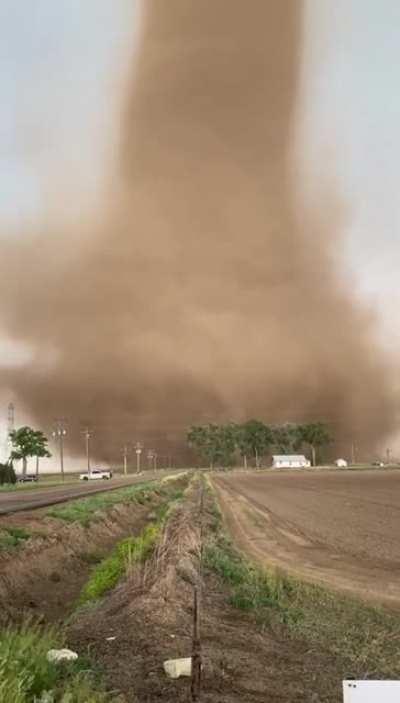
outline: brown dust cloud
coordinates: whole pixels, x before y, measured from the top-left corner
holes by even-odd
[[[293,153],[293,135],[298,114],[304,8],[299,0],[200,0],[143,0],[140,37],[127,94],[122,101],[119,167],[109,177],[109,193],[93,217],[93,223],[79,232],[67,232],[63,222],[53,222],[48,232],[3,247],[1,317],[6,333],[34,350],[32,360],[22,368],[2,372],[2,385],[10,390],[39,425],[48,429],[56,416],[69,422],[69,449],[78,454],[84,449],[79,427],[87,422],[94,428],[93,445],[98,458],[115,458],[123,441],[141,440],[161,453],[179,453],[186,427],[192,423],[260,418],[268,422],[329,420],[343,452],[354,438],[368,449],[380,444],[393,429],[396,410],[389,369],[378,345],[368,316],[352,302],[351,284],[338,279],[340,235],[335,229],[335,215],[325,201],[317,212],[308,212],[297,197],[299,172]]]

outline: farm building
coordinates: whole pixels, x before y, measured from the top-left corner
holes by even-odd
[[[338,459],[334,462],[337,467],[342,468],[347,468],[348,466],[348,462],[344,459]]]
[[[272,458],[272,468],[303,468],[310,467],[311,465],[310,461],[306,459],[304,455],[274,455]]]

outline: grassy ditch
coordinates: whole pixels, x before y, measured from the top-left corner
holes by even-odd
[[[214,572],[229,588],[231,605],[253,614],[263,626],[279,626],[290,636],[305,640],[312,646],[329,652],[342,661],[344,671],[351,677],[400,678],[400,660],[398,654],[400,643],[400,620],[399,615],[378,607],[369,606],[358,599],[345,596],[316,585],[309,584],[276,570],[262,570],[245,559],[235,548],[223,531],[220,517],[214,505],[212,531],[204,550],[204,566]]]
[[[123,577],[130,566],[137,563],[143,563],[152,553],[157,541],[160,529],[158,525],[152,524],[144,529],[139,537],[132,537],[125,539],[119,543],[113,551],[111,555],[99,563],[97,567],[93,570],[92,574],[82,591],[79,601],[81,605],[100,598],[107,592],[116,586],[119,580]]]
[[[86,661],[79,659],[74,662],[51,663],[47,659],[47,652],[51,649],[58,649],[65,646],[63,633],[53,627],[44,629],[29,623],[19,628],[10,628],[0,631],[0,703],[30,703],[34,701],[46,703],[104,703],[111,700],[103,691],[94,673],[89,669]]]
[[[18,547],[31,537],[30,533],[24,529],[19,527],[2,527],[0,530],[0,552],[14,549]]]
[[[101,514],[113,508],[117,505],[133,503],[142,504],[146,504],[156,495],[162,497],[167,495],[176,489],[174,487],[177,482],[182,480],[182,475],[178,475],[168,482],[162,479],[159,481],[145,482],[124,488],[97,494],[80,499],[49,509],[46,514],[51,517],[68,522],[72,523],[76,522],[86,527],[91,523],[101,518]]]
[[[151,556],[156,546],[164,523],[173,505],[180,501],[183,495],[183,490],[174,490],[171,494],[170,483],[167,499],[154,510],[155,520],[145,527],[138,537],[129,537],[118,543],[110,555],[101,561],[93,570],[89,579],[83,589],[77,605],[83,605],[96,600],[115,587],[120,580],[133,565],[143,563]]]

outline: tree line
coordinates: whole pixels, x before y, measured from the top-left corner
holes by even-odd
[[[239,453],[246,469],[249,461],[253,461],[258,469],[266,455],[274,453],[281,454],[291,454],[301,451],[310,454],[312,466],[316,466],[318,450],[333,441],[328,428],[323,422],[304,423],[306,424],[288,423],[280,425],[268,425],[259,420],[253,419],[241,424],[231,422],[221,425],[214,424],[196,425],[191,426],[187,433],[187,441],[190,447],[212,468],[218,465],[225,467],[234,465],[236,457]]]

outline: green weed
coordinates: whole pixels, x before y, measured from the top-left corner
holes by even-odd
[[[28,623],[18,628],[8,628],[0,631],[0,703],[30,703],[34,701],[44,701],[51,703],[102,703],[106,701],[106,695],[95,688],[88,672],[81,669],[87,663],[67,662],[57,664],[47,661],[47,652],[51,649],[65,646],[64,636],[54,628],[44,628]]]
[[[133,537],[125,539],[117,545],[112,554],[101,562],[93,571],[80,596],[79,603],[82,604],[98,599],[114,587],[127,571],[128,567],[134,564],[143,562],[149,557],[153,550],[157,541],[160,529],[157,525],[151,524],[144,529],[139,537]]]
[[[0,531],[0,551],[13,549],[17,547],[22,543],[29,539],[31,535],[25,529],[17,527],[3,527]]]

